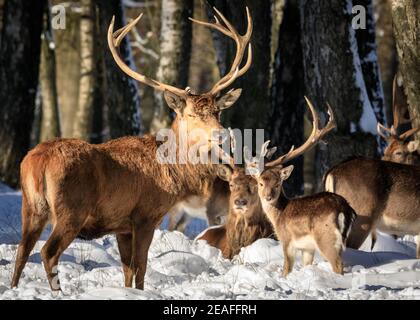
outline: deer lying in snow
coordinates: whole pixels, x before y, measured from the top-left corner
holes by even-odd
[[[209,226],[221,225],[225,223],[228,212],[229,196],[229,187],[227,183],[218,178],[214,181],[209,197],[204,197],[196,196],[188,198],[187,200],[176,204],[168,213],[169,218],[168,229],[171,231],[176,230],[184,233],[184,231],[191,218],[197,218],[206,219]]]
[[[109,234],[116,234],[125,280],[125,286],[132,287],[134,277],[136,288],[143,289],[149,247],[156,227],[170,208],[192,196],[208,196],[217,175],[217,166],[209,162],[203,164],[181,163],[162,163],[158,161],[157,150],[162,143],[151,134],[140,137],[123,137],[96,146],[77,139],[60,139],[39,144],[27,154],[21,164],[22,208],[22,238],[18,249],[11,287],[16,287],[29,255],[45,226],[49,222],[53,224],[52,232],[41,251],[41,258],[52,290],[61,290],[57,281],[57,267],[60,255],[77,236],[90,239]],[[148,78],[132,70],[119,55],[118,47],[122,40],[136,24],[141,16],[131,22],[126,26],[114,32],[114,18],[108,28],[108,44],[115,61],[124,72],[138,81],[164,92],[165,101],[177,114],[171,128],[178,140],[182,123],[186,123],[187,151],[197,143],[189,133],[198,127],[207,134],[206,147],[210,149],[218,145],[213,139],[213,131],[222,129],[220,122],[221,111],[233,105],[240,95],[240,90],[230,91],[219,98],[219,94],[249,69],[252,59],[250,40],[252,32],[252,20],[248,9],[246,10],[248,25],[245,35],[240,35],[221,13],[215,9],[219,17],[215,23],[193,21],[217,30],[235,41],[237,49],[233,64],[227,74],[218,81],[208,93],[194,94],[188,89],[183,90]],[[179,140],[174,143],[176,157],[180,154]],[[245,52],[248,60],[241,66]]]
[[[283,246],[284,258],[283,276],[287,276],[292,270],[297,250],[302,251],[303,265],[312,265],[315,249],[330,263],[334,272],[342,274],[343,268],[341,254],[355,214],[345,199],[338,195],[325,192],[300,198],[288,199],[284,194],[282,187],[283,182],[291,175],[293,168],[292,164],[284,168],[284,164],[296,157],[301,155],[315,145],[326,133],[335,128],[335,124],[331,109],[329,108],[330,119],[327,125],[320,131],[319,126],[319,118],[312,104],[306,100],[312,113],[313,119],[313,130],[307,141],[297,149],[292,148],[288,153],[266,164],[263,170],[254,168],[259,163],[253,165],[254,176],[258,184],[258,193],[265,213],[268,219],[272,224],[276,234]]]
[[[258,196],[257,185],[256,181],[249,175],[247,175],[244,168],[226,165],[219,168],[219,177],[229,183],[230,192],[229,203],[229,211],[225,225],[209,228],[196,237],[196,240],[205,240],[211,245],[221,250],[223,256],[229,259],[238,254],[242,248],[251,244],[257,240],[263,238],[271,237],[273,234],[273,230],[262,209],[261,203]],[[232,151],[235,152],[235,143],[233,134],[231,134],[232,147]],[[261,148],[265,150],[267,143]],[[233,157],[230,162],[233,163]]]
[[[372,237],[371,249],[376,243],[376,229],[389,234],[400,236],[408,234],[418,236],[417,249],[417,258],[420,258],[420,169],[417,151],[419,141],[408,141],[409,137],[418,132],[420,128],[413,128],[399,135],[397,133],[399,126],[409,120],[403,120],[403,111],[401,107],[404,103],[403,95],[394,78],[393,99],[393,125],[389,129],[378,123],[378,133],[389,142],[384,152],[383,161],[360,157],[344,161],[330,169],[324,176],[324,184],[325,190],[336,193],[344,197],[354,209],[357,215],[347,242],[348,247],[358,249],[370,233]]]

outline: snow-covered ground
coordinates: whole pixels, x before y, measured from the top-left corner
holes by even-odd
[[[220,251],[201,241],[195,242],[179,232],[170,232],[163,230],[156,230],[149,254],[145,291],[123,288],[123,278],[116,241],[112,235],[93,241],[74,241],[61,257],[59,270],[63,293],[51,293],[41,262],[39,252],[46,239],[46,233],[37,244],[24,270],[19,288],[10,290],[10,285],[20,228],[20,193],[0,185],[0,299],[264,299],[420,299],[420,260],[416,260],[414,239],[409,237],[397,241],[386,235],[380,234],[373,252],[369,252],[370,240],[359,250],[347,249],[344,254],[346,268],[344,276],[334,274],[331,270],[329,264],[317,255],[314,266],[302,267],[299,259],[294,270],[287,278],[282,278],[280,273],[283,262],[283,256],[278,242],[270,239],[262,239],[243,249],[240,254],[231,261],[222,258]],[[197,233],[197,226],[204,227],[202,222],[190,228],[191,232]]]

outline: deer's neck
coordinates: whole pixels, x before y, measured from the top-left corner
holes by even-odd
[[[188,143],[188,139],[187,132],[183,132],[182,127],[175,118],[171,128],[173,136],[171,141],[176,145],[171,149],[175,157],[171,163],[163,164],[159,164],[159,170],[163,176],[167,177],[171,191],[181,196],[194,195],[208,194],[214,181],[217,176],[216,171],[216,166],[211,164],[210,161],[207,163],[192,163],[188,157],[189,152],[191,147]]]
[[[283,190],[282,190],[279,197],[277,201],[273,203],[270,203],[264,200],[261,200],[263,210],[271,224],[275,227],[277,222],[278,217],[281,215],[289,202],[289,200],[285,195]]]

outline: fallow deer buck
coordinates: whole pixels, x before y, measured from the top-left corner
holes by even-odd
[[[312,265],[315,250],[319,251],[324,258],[330,263],[334,272],[343,274],[343,266],[341,256],[355,213],[344,198],[336,194],[324,192],[309,196],[289,199],[285,196],[282,186],[284,181],[290,177],[294,165],[283,167],[285,163],[299,156],[317,144],[319,140],[336,126],[331,108],[328,107],[330,119],[324,128],[319,129],[319,116],[310,101],[306,99],[313,117],[313,131],[305,143],[297,149],[292,148],[288,153],[272,161],[265,164],[264,168],[255,170],[253,175],[258,184],[258,193],[265,213],[272,224],[277,237],[282,242],[284,257],[283,277],[288,275],[292,271],[297,249],[301,251],[304,265]]]
[[[208,228],[195,238],[198,240],[205,240],[209,244],[221,250],[223,256],[229,259],[238,254],[241,248],[250,245],[258,239],[271,237],[273,234],[273,230],[262,209],[261,203],[258,195],[257,184],[255,180],[250,175],[246,174],[245,169],[234,165],[234,159],[230,158],[230,166],[227,165],[219,167],[219,177],[229,183],[230,192],[229,203],[229,211],[225,224]],[[266,150],[268,143],[264,143],[260,152],[268,157],[276,150]],[[232,151],[235,155],[236,142],[233,134],[231,131],[231,139]]]
[[[41,255],[50,285],[53,290],[59,290],[56,267],[60,256],[76,237],[91,239],[112,233],[116,235],[123,268],[126,286],[131,287],[135,277],[135,287],[143,290],[148,250],[153,237],[154,230],[165,214],[177,203],[195,195],[204,196],[208,194],[217,175],[217,166],[210,163],[201,164],[181,163],[170,164],[157,162],[157,150],[161,143],[152,134],[141,137],[124,137],[97,145],[74,139],[60,139],[39,144],[21,162],[22,210],[22,237],[17,254],[12,286],[16,287],[29,255],[46,224],[51,221],[53,227],[52,232],[41,251]],[[187,133],[196,128],[200,128],[210,135],[213,130],[222,128],[219,117],[222,110],[233,105],[240,95],[240,89],[230,91],[219,99],[218,94],[229,86],[250,68],[252,57],[250,40],[252,32],[252,20],[247,7],[246,11],[248,24],[245,35],[241,35],[216,8],[215,24],[193,20],[197,23],[217,30],[235,41],[237,50],[233,63],[228,73],[217,82],[210,91],[202,94],[194,94],[188,89],[183,90],[151,79],[130,69],[119,55],[118,48],[122,39],[140,21],[141,15],[126,26],[114,32],[114,17],[110,24],[107,37],[109,48],[118,66],[129,76],[164,93],[165,101],[177,114],[171,128],[178,138],[182,120],[187,124]],[[207,139],[209,149],[219,145],[211,139]],[[177,157],[181,150],[177,140],[175,147]],[[187,139],[188,148],[194,144],[194,139]],[[247,62],[241,67],[245,51],[247,55]]]
[[[419,145],[418,141],[407,141],[411,136],[418,132],[420,128],[413,128],[401,134],[398,134],[399,128],[402,124],[410,122],[410,119],[405,119],[404,114],[407,110],[407,105],[405,94],[397,82],[396,76],[393,83],[393,125],[389,129],[378,123],[377,129],[378,134],[385,139],[388,143],[381,161],[368,159],[361,157],[345,161],[330,169],[324,176],[325,190],[338,193],[347,199],[358,215],[353,227],[347,243],[349,247],[358,249],[370,233],[372,237],[371,250],[374,246],[376,241],[376,228],[383,232],[398,236],[407,234],[416,235],[420,234],[420,214],[418,197],[420,193],[419,186],[420,170],[416,168],[420,164],[417,150]],[[417,258],[420,258],[420,245],[418,241],[417,246]]]
[[[390,129],[379,123],[377,125],[377,131],[380,136],[387,141],[388,145],[384,151],[383,160],[406,164],[420,164],[420,158],[418,153],[419,141],[415,140],[409,142],[409,138],[419,131],[420,128],[413,128],[401,134],[398,134],[400,126],[405,123],[408,123],[412,120],[404,118],[404,114],[407,110],[407,104],[405,95],[402,88],[397,84],[397,77],[395,77],[393,84],[393,124]]]

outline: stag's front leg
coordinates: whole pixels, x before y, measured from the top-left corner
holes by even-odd
[[[149,248],[152,241],[155,227],[154,225],[142,222],[135,225],[135,232],[133,235],[135,238],[133,242],[135,243],[135,249],[133,253],[134,260],[135,288],[144,290],[144,279],[146,271],[148,254]]]
[[[126,287],[132,287],[134,274],[133,271],[134,263],[132,255],[132,233],[128,234],[117,234],[116,238],[117,238],[118,247],[121,259],[124,274],[125,284]]]

